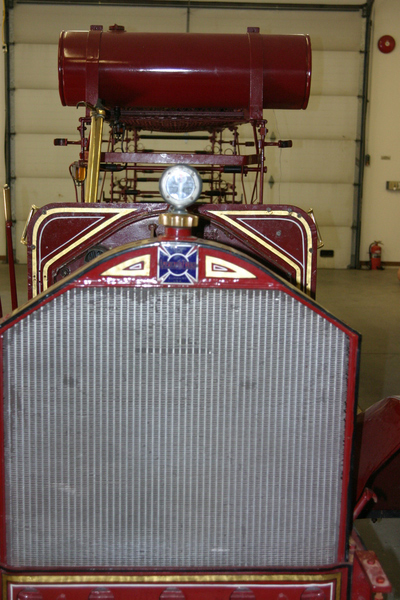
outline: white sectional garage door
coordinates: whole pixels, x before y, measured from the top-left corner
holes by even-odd
[[[350,264],[355,189],[357,142],[361,101],[364,32],[365,22],[360,10],[322,11],[308,10],[305,2],[304,10],[287,10],[191,8],[189,14],[185,7],[143,7],[125,6],[17,3],[11,13],[12,63],[12,127],[13,135],[12,170],[18,241],[31,204],[39,206],[52,202],[71,202],[76,198],[67,168],[78,156],[76,146],[58,148],[52,144],[55,137],[77,138],[78,118],[83,109],[62,107],[58,94],[57,65],[57,48],[59,32],[66,29],[89,29],[90,25],[101,24],[105,28],[114,23],[123,24],[128,31],[185,32],[188,26],[191,32],[223,33],[245,33],[248,26],[258,26],[263,34],[309,33],[311,37],[313,52],[313,72],[310,104],[306,111],[265,111],[270,136],[279,139],[293,139],[293,149],[269,148],[266,153],[268,170],[264,202],[293,204],[305,209],[313,208],[319,223],[326,249],[335,251],[333,257],[319,257],[319,266],[345,268]],[[26,260],[24,247],[17,243],[17,259],[22,262]],[[242,136],[250,136],[249,130],[244,128]]]

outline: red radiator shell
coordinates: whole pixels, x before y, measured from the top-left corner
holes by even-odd
[[[105,107],[125,109],[143,108],[175,110],[192,109],[206,110],[217,109],[241,110],[260,111],[264,108],[305,109],[309,100],[311,75],[311,50],[309,37],[305,35],[262,35],[258,33],[238,34],[191,34],[130,33],[114,27],[107,31],[98,26],[92,26],[90,31],[63,31],[60,36],[58,65],[60,97],[63,105],[74,106],[79,102],[84,101],[94,105],[100,99]]]

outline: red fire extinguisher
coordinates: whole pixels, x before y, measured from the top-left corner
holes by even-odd
[[[370,266],[371,270],[375,270],[382,269],[381,262],[381,257],[382,249],[380,245],[378,245],[383,243],[379,241],[375,241],[369,246]]]

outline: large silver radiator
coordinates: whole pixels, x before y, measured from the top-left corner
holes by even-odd
[[[8,329],[4,336],[4,404],[7,560],[10,566],[72,567],[87,566],[123,567],[308,566],[333,563],[337,560],[349,338],[340,329],[286,293],[274,290],[118,288],[76,288],[57,297]]]

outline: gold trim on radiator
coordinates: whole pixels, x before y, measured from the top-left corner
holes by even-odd
[[[341,584],[341,572],[326,574],[240,574],[200,574],[150,575],[53,575],[3,575],[3,600],[7,599],[7,587],[9,583],[30,585],[37,584],[133,584],[141,583],[145,584],[200,583],[220,583],[229,584],[259,582],[284,582],[288,584],[295,582],[321,582],[336,581],[336,591],[335,600],[340,600]]]

